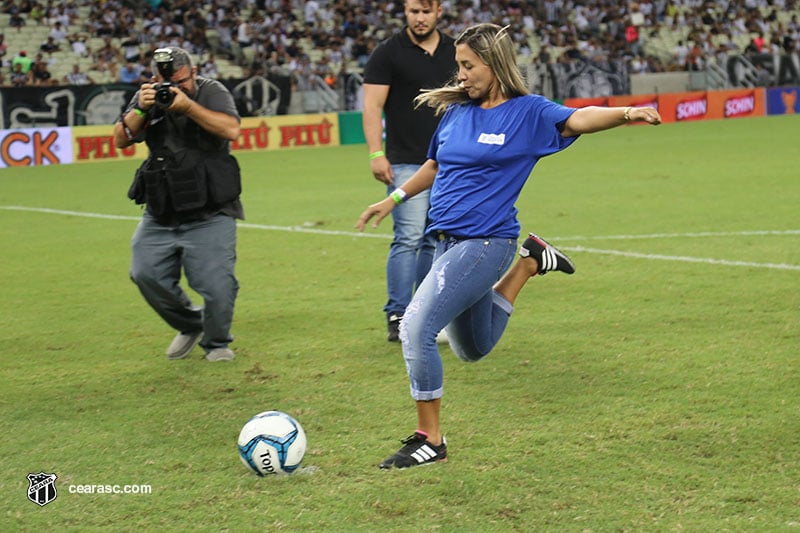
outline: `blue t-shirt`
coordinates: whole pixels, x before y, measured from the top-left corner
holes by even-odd
[[[451,106],[445,113],[431,141],[427,157],[436,161],[440,165],[431,191],[428,232],[441,231],[458,237],[483,237],[518,238],[520,231],[515,203],[536,162],[542,157],[561,151],[570,145],[577,137],[563,138],[557,126],[566,121],[575,110],[555,103],[539,95],[527,95],[513,98],[494,108],[484,109],[473,103]]]

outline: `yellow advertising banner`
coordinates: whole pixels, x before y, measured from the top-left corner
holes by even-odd
[[[320,114],[288,115],[262,117],[249,117],[242,119],[240,137],[231,143],[232,152],[259,151],[314,147],[338,146],[340,141],[338,113]],[[141,143],[122,149],[116,148],[112,135],[113,125],[106,126],[84,126],[72,128],[74,162],[76,163],[147,158],[149,151],[145,144]]]
[[[278,150],[305,147],[338,146],[340,142],[338,114],[334,113],[322,114],[287,115],[264,117],[249,117],[242,120],[240,137],[230,145],[233,151],[247,151]]]
[[[73,162],[77,163],[92,162],[101,162],[132,159],[145,159],[149,153],[147,146],[142,142],[123,149],[116,148],[113,137],[113,125],[107,125],[103,126],[80,126],[72,128],[73,148]]]

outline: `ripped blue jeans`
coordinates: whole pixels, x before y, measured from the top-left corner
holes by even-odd
[[[461,360],[475,362],[486,356],[501,338],[513,309],[508,301],[492,289],[512,263],[516,251],[516,239],[488,238],[460,239],[442,235],[437,241],[434,262],[428,274],[416,291],[400,325],[400,338],[410,382],[411,395],[416,400],[433,400],[443,396],[443,365],[436,341],[437,333],[446,327],[451,348]]]

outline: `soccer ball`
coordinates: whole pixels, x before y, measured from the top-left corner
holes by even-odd
[[[286,413],[279,411],[267,411],[258,414],[251,418],[243,427],[238,438],[238,449],[241,460],[247,467],[260,476],[283,473],[291,473],[298,468],[304,456],[306,448],[306,436],[304,430],[298,422]]]

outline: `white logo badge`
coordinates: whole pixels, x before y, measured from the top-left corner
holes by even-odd
[[[485,144],[504,145],[505,141],[505,133],[497,134],[481,133],[478,140],[479,143]]]

